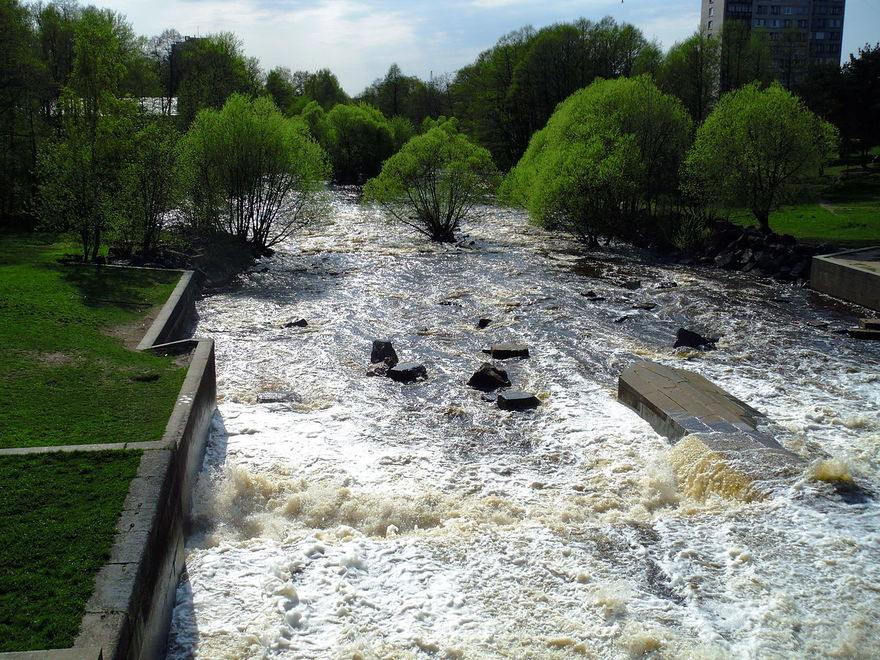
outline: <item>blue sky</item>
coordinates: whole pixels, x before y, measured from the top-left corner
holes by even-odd
[[[451,73],[473,61],[480,52],[492,46],[500,36],[526,25],[540,27],[581,17],[597,20],[608,14],[619,22],[630,22],[640,28],[649,39],[656,39],[664,49],[694,33],[699,23],[700,0],[469,0],[113,0],[106,2],[91,0],[125,15],[140,35],[151,36],[173,27],[186,36],[231,30],[243,41],[246,54],[257,57],[265,71],[280,65],[296,70],[332,69],[348,94],[356,95],[397,61],[404,73],[426,79],[432,74]],[[860,46],[880,41],[880,0],[847,0],[844,31],[844,60]]]

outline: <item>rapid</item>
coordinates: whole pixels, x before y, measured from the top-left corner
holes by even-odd
[[[167,658],[477,659],[482,658],[874,658],[880,656],[880,506],[874,497],[847,503],[828,481],[852,479],[874,496],[880,492],[880,342],[862,342],[809,325],[810,320],[848,326],[860,311],[797,287],[738,273],[644,262],[625,248],[584,255],[570,240],[532,226],[522,212],[487,206],[457,245],[436,245],[387,224],[377,210],[358,206],[356,189],[338,188],[329,221],[302,231],[232,286],[201,299],[197,335],[216,339],[219,407],[194,500],[184,579],[178,589]],[[769,416],[771,434],[806,460],[803,474],[760,499],[691,469],[686,442],[675,447],[616,399],[617,376],[640,357],[696,371]],[[485,359],[482,349],[499,340],[528,344],[532,357],[503,361],[514,388],[538,394],[543,404],[532,412],[507,412],[464,383]],[[391,339],[402,362],[422,362],[429,379],[408,385],[365,376],[373,339]],[[678,326],[720,338],[716,352],[672,351]],[[303,317],[308,327],[283,327]]]

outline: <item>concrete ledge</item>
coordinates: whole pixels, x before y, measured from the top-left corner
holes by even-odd
[[[196,315],[194,302],[198,292],[198,285],[193,271],[183,271],[180,280],[155,320],[137,347],[138,350],[145,350],[160,344],[189,337]]]
[[[810,285],[812,289],[880,312],[880,246],[854,250],[847,250],[827,255],[813,257],[811,269]]]
[[[781,446],[774,438],[757,428],[766,419],[764,415],[698,374],[648,361],[639,361],[627,368],[619,377],[618,397],[621,402],[633,409],[659,433],[681,446],[671,453],[670,460],[679,478],[695,496],[702,496],[708,489],[753,500],[766,490],[765,485],[802,473],[805,465],[801,458]]]
[[[84,649],[65,649],[19,652],[12,652],[0,654],[3,660],[103,660],[101,649]]]

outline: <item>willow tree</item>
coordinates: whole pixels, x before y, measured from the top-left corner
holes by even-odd
[[[598,81],[573,94],[558,106],[545,127],[533,136],[524,155],[502,184],[501,194],[508,201],[525,207],[538,222],[570,231],[592,247],[601,235],[625,236],[639,229],[640,222],[652,217],[675,193],[678,185],[677,173],[691,136],[691,120],[679,100],[660,91],[647,76]]]
[[[757,82],[724,95],[699,129],[685,165],[685,184],[692,194],[705,196],[705,201],[748,208],[764,231],[769,231],[769,212],[791,197],[804,181],[816,176],[836,145],[837,130],[807,109],[799,99],[777,83],[763,90]]]
[[[264,250],[290,235],[294,230],[323,214],[325,197],[324,183],[330,174],[325,152],[312,138],[304,121],[297,117],[285,118],[269,98],[263,97],[252,100],[234,93],[219,111],[206,108],[198,114],[183,141],[186,186],[190,201],[191,218],[196,227],[223,231]]]
[[[478,205],[487,201],[494,189],[495,169],[488,151],[474,144],[458,131],[455,120],[441,120],[423,134],[413,137],[393,156],[385,162],[379,175],[368,182],[364,189],[364,200],[377,202],[393,220],[439,242],[453,242],[461,221],[472,215]]]

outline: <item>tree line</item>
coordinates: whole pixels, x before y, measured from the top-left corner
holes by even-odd
[[[694,176],[680,181],[693,139],[725,105],[719,81],[732,88],[764,93],[770,79],[768,45],[760,34],[726,34],[728,49],[698,33],[664,52],[632,25],[582,19],[537,30],[527,27],[505,36],[462,70],[425,80],[406,75],[396,63],[355,98],[349,98],[330,69],[308,72],[279,67],[264,73],[231,32],[188,39],[171,29],[151,38],[137,36],[121,14],[68,0],[28,6],[17,0],[0,0],[0,139],[4,144],[0,177],[0,215],[3,227],[36,225],[77,232],[87,260],[108,244],[120,255],[155,252],[169,220],[196,231],[223,231],[264,250],[322,209],[321,182],[362,183],[390,172],[419,172],[457,200],[458,210],[473,208],[454,183],[440,180],[456,172],[483,201],[497,172],[511,170],[502,189],[509,200],[526,205],[538,219],[573,227],[572,218],[592,218],[577,229],[592,242],[624,214],[656,218],[708,199]],[[864,160],[880,139],[877,123],[880,49],[867,47],[842,67],[817,70],[798,89],[808,107],[840,128],[844,148],[858,151]],[[404,220],[421,217],[436,199],[406,215],[390,193],[407,189],[387,178],[367,186],[367,194]],[[650,117],[629,116],[613,99],[652,104]],[[431,238],[450,240],[457,221],[437,207],[435,217],[448,216]],[[824,154],[831,132],[815,119],[811,142]],[[671,132],[657,145],[652,121]],[[566,186],[603,193],[578,199]],[[573,153],[551,146],[565,140],[578,145]],[[527,191],[541,181],[541,199]],[[553,207],[553,197],[569,206]]]

